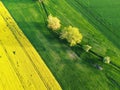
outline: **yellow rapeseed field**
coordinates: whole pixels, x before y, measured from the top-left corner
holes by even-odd
[[[32,45],[25,36],[13,19],[10,15],[9,13],[2,3],[1,1],[0,3],[0,90],[39,90],[61,90],[61,88],[60,86],[52,74],[43,61],[37,52]]]

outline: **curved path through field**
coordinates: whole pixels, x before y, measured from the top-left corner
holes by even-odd
[[[6,9],[2,3],[1,1],[0,4],[0,90],[24,90],[22,89],[29,90],[61,90],[61,88],[58,83],[41,58],[38,54],[37,52],[28,40],[20,29],[15,22]]]

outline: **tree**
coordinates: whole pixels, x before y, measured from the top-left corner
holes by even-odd
[[[83,45],[82,47],[87,53],[92,47],[90,45]]]
[[[76,45],[76,44],[81,42],[83,36],[82,35],[79,31],[79,29],[75,27],[69,26],[67,27],[65,27],[61,32],[60,38],[62,39],[66,39],[70,44],[70,46],[72,46]]]
[[[109,64],[110,62],[110,58],[111,57],[107,56],[105,58],[104,56],[103,62]]]
[[[50,14],[48,17],[47,22],[48,20],[48,28],[54,30],[52,31],[59,30],[61,26],[60,21],[57,17],[54,17]]]

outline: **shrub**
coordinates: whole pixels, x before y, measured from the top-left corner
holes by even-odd
[[[61,26],[60,21],[57,17],[54,17],[50,14],[48,17],[47,22],[48,20],[48,28],[53,30],[54,31],[60,29]]]
[[[82,49],[83,48],[87,53],[92,47],[89,45],[83,45]]]
[[[62,39],[66,39],[70,44],[70,46],[72,46],[76,45],[76,44],[81,42],[83,36],[82,35],[79,31],[79,29],[75,27],[69,26],[67,27],[65,27],[61,32],[60,38]]]
[[[104,56],[103,62],[109,64],[110,62],[110,58],[111,57],[107,56],[105,58]]]

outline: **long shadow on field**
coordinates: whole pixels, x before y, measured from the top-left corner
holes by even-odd
[[[29,36],[31,36],[36,37],[33,35],[37,35],[33,33],[36,32],[40,32],[38,33],[36,34],[40,36],[41,34],[45,37],[48,42],[49,40],[48,44],[49,42],[52,46],[53,45],[56,43],[60,43],[62,46],[62,44],[68,47],[70,47],[66,40],[62,40],[59,38],[59,34],[58,36],[57,34],[52,32],[52,31],[48,29],[45,23],[35,22],[29,22],[29,29],[31,27],[35,27],[34,31],[31,30],[31,32],[34,32],[30,34],[32,35],[28,35],[28,38],[32,39],[30,40],[33,41],[32,37]],[[76,53],[81,59],[85,60],[90,63],[93,63],[98,61],[98,60],[93,58],[97,57],[90,53],[87,53],[82,49],[76,46],[77,47],[73,47],[69,48],[73,50],[72,51]],[[29,34],[26,32],[25,32],[25,33]],[[47,44],[47,43],[43,43],[46,44]],[[33,43],[34,45],[34,42]]]
[[[50,43],[54,45],[56,43],[60,43],[62,46],[62,44],[68,46],[66,47],[70,47],[71,48],[70,49],[78,55],[81,59],[86,60],[89,64],[93,64],[99,62],[98,59],[100,60],[99,57],[95,56],[94,54],[85,52],[82,48],[78,47],[79,46],[71,47],[69,46],[69,45],[66,40],[62,40],[59,38],[59,34],[58,36],[57,34],[52,32],[52,31],[48,29],[45,23],[33,22],[31,22],[30,25],[34,25],[36,27],[36,31],[40,31],[38,32],[43,33],[41,34],[45,36],[43,37],[47,37],[46,38],[49,42]]]

